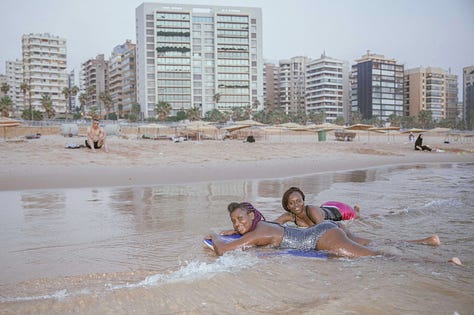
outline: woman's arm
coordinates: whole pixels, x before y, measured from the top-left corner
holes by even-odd
[[[292,222],[294,220],[292,214],[290,213],[284,213],[274,220],[272,221],[281,225],[287,222]]]
[[[231,251],[236,249],[250,247],[255,245],[257,239],[253,232],[250,232],[243,235],[242,237],[230,242],[225,242],[220,238],[218,234],[212,234],[211,237],[215,253],[220,256],[226,252]]]
[[[221,235],[231,235],[238,234],[238,232],[233,229],[231,230],[224,230],[219,233]]]

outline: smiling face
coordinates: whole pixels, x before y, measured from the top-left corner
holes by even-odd
[[[243,235],[251,230],[252,223],[254,218],[254,213],[241,208],[236,208],[236,209],[231,212],[233,213],[230,213],[230,217],[233,225],[234,230]]]
[[[304,210],[304,201],[302,196],[298,191],[294,191],[289,195],[287,203],[287,207],[290,212],[296,215],[301,214]]]

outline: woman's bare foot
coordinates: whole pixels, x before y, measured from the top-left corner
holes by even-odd
[[[463,265],[461,261],[458,257],[454,257],[452,258],[447,262],[450,262],[456,265],[460,265],[459,266]]]
[[[440,240],[438,236],[438,235],[435,234],[431,236],[423,239],[415,240],[410,240],[407,242],[418,244],[428,245],[433,246],[439,246],[440,244]]]

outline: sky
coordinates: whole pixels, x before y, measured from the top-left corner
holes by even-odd
[[[352,64],[369,50],[405,65],[405,69],[423,66],[439,67],[458,75],[458,81],[462,82],[462,67],[474,65],[474,0],[219,0],[176,0],[163,3],[258,7],[262,9],[263,23],[263,58],[274,62],[301,55],[316,59],[324,52],[328,56],[347,61]],[[68,69],[80,69],[80,64],[103,53],[107,59],[115,46],[124,43],[127,38],[136,43],[135,26],[135,10],[144,0],[0,0],[0,75],[5,73],[5,62],[21,58],[21,35],[32,33],[47,33],[67,39]]]

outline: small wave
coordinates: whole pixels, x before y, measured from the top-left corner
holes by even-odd
[[[458,199],[454,199],[452,198],[450,199],[446,199],[432,200],[418,207],[414,208],[407,207],[402,209],[399,214],[405,214],[409,213],[414,214],[418,212],[422,213],[426,211],[430,211],[440,209],[440,210],[452,208],[462,208],[464,205],[464,203]]]
[[[442,199],[440,200],[433,200],[429,202],[421,207],[421,210],[430,209],[436,209],[450,207],[461,207],[464,205],[463,204],[460,200],[456,199]]]
[[[4,297],[0,297],[0,303],[9,302],[15,302],[30,301],[39,300],[54,299],[61,300],[71,295],[70,294],[66,289],[64,289],[55,292],[51,294],[35,296],[17,297],[10,297],[12,298]]]
[[[184,266],[175,271],[168,274],[157,274],[149,276],[139,282],[120,285],[105,284],[104,287],[109,291],[132,288],[155,286],[182,281],[191,281],[196,279],[200,279],[211,276],[215,274],[226,272],[237,272],[243,269],[248,268],[256,264],[259,260],[254,253],[246,252],[229,252],[210,263],[196,261],[186,262]],[[87,288],[73,292],[63,289],[50,294],[20,297],[6,297],[0,296],[0,303],[9,302],[19,302],[40,300],[55,299],[59,301],[69,297],[91,294],[91,290]],[[100,292],[93,292],[97,295],[100,295]]]
[[[110,290],[114,290],[126,288],[131,288],[151,286],[155,286],[173,282],[186,281],[203,278],[215,274],[225,272],[235,272],[255,265],[259,260],[255,255],[247,252],[230,252],[218,258],[215,262],[209,263],[194,261],[188,262],[178,270],[169,274],[159,274],[148,276],[144,280],[137,283],[128,283],[124,285],[108,285]]]

